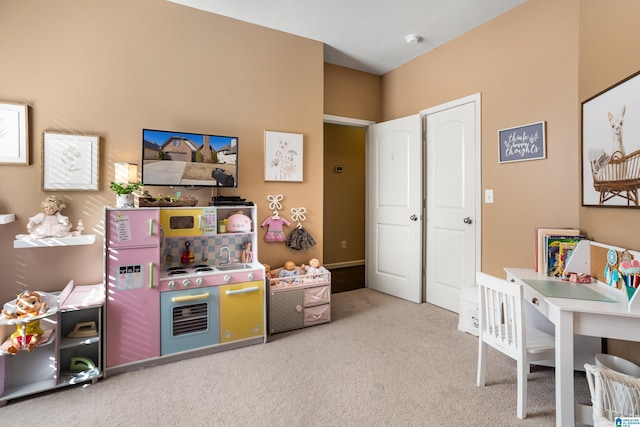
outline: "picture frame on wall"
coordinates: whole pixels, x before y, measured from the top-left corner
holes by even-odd
[[[299,134],[269,131],[265,131],[265,181],[298,182],[303,182],[303,135]]]
[[[545,159],[546,157],[546,147],[545,122],[541,121],[534,123],[498,130],[499,150],[499,163],[505,163]]]
[[[47,191],[97,191],[99,182],[99,136],[50,132],[44,131],[42,142],[42,190]]]
[[[582,104],[582,205],[598,207],[640,207],[638,196],[640,187],[640,95],[640,71],[586,100]]]
[[[28,123],[28,105],[20,103],[4,102],[0,102],[0,164],[6,164],[29,165],[29,146]]]

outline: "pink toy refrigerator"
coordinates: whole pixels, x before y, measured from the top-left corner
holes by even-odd
[[[160,239],[159,212],[158,208],[112,209],[107,208],[105,218],[107,234],[105,244],[107,304],[106,313],[106,369],[121,365],[160,356],[160,295],[159,288],[160,252],[159,247]]]

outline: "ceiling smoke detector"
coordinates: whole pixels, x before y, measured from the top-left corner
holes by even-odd
[[[410,34],[405,37],[406,44],[416,44],[422,41],[423,40],[422,36],[421,36],[417,34]]]

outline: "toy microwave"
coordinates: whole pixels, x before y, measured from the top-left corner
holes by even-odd
[[[169,237],[186,236],[196,236],[215,235],[217,231],[216,228],[216,210],[212,207],[200,207],[196,208],[164,208],[160,209],[160,223],[163,229],[164,235]]]

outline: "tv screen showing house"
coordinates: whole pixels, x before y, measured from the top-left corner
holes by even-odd
[[[143,129],[142,136],[143,143],[142,154],[142,185],[171,186],[201,186],[224,187],[237,187],[238,161],[238,138],[233,136],[225,136],[179,132],[161,130]]]

